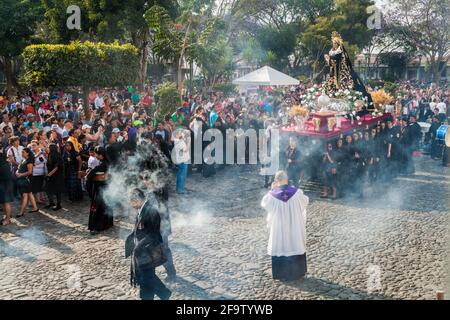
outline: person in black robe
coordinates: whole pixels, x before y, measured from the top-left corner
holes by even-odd
[[[52,210],[56,211],[61,209],[61,197],[62,191],[64,187],[64,169],[63,160],[59,152],[58,144],[53,143],[49,145],[49,152],[47,164],[47,171],[48,173],[46,179],[47,179],[46,188],[47,197],[50,203],[44,208],[52,208]],[[54,198],[56,196],[56,203],[55,205]]]
[[[65,150],[64,148],[63,158],[65,170],[65,174],[66,190],[69,197],[69,201],[74,202],[83,200],[83,194],[80,177],[80,173],[82,168],[82,163],[81,158],[77,152],[76,152],[72,143],[68,141],[65,144]]]
[[[344,179],[346,179],[345,175],[342,173],[346,172],[344,170],[345,166],[344,165],[346,157],[345,152],[344,144],[342,138],[339,138],[336,143],[336,147],[334,149],[335,157],[334,157],[336,165],[337,173],[336,178],[336,182],[337,196],[340,197],[342,196],[343,192],[342,192],[344,184]]]
[[[365,131],[361,146],[362,144],[362,156],[363,160],[366,165],[366,173],[369,180],[371,182],[376,180],[376,166],[375,157],[376,159],[375,152],[375,144],[374,140],[371,139],[371,136],[369,131]]]
[[[420,126],[417,122],[415,115],[410,115],[410,122],[406,128],[407,144],[407,148],[405,151],[406,161],[405,174],[414,174],[415,170],[414,162],[413,157],[414,152],[420,150],[420,142],[422,138],[422,131]]]
[[[89,171],[87,175],[87,182],[91,186],[87,189],[90,190],[90,195],[91,202],[88,226],[89,231],[93,234],[109,229],[113,226],[113,215],[109,211],[104,199],[104,193],[107,186],[107,175],[108,167],[106,157],[105,149],[101,147],[95,147],[95,154],[100,163],[99,165]]]
[[[288,176],[290,184],[294,186],[299,186],[299,183],[301,172],[300,173],[301,168],[300,164],[301,160],[301,155],[299,150],[297,146],[297,142],[295,138],[291,137],[289,142],[289,146],[286,152],[287,163],[286,164],[286,169]]]
[[[364,160],[363,154],[363,150],[361,147],[360,142],[357,148],[354,144],[353,147],[349,149],[350,154],[349,155],[350,164],[349,175],[350,181],[349,190],[354,193],[358,193],[362,198],[363,194],[363,186],[365,175],[366,164]]]
[[[393,126],[391,118],[387,123],[387,131],[386,136],[388,148],[387,156],[387,160],[388,180],[390,180],[394,178],[398,175],[399,171],[399,165],[402,158],[402,147],[400,142],[401,134],[401,128],[399,125]]]
[[[382,148],[382,140],[377,134],[377,130],[376,128],[372,128],[370,132],[371,147],[371,151],[373,159],[373,161],[371,165],[371,172],[369,169],[369,175],[370,179],[374,181],[378,181],[380,177],[380,173],[382,164],[382,155],[383,157]]]
[[[332,198],[333,200],[337,199],[337,180],[338,182],[337,174],[337,165],[336,161],[337,159],[337,155],[333,148],[333,145],[330,141],[327,145],[327,149],[323,156],[323,193],[321,198],[328,198],[329,189],[332,188]]]
[[[442,144],[437,138],[437,131],[440,127],[442,124],[440,118],[437,116],[433,116],[433,121],[429,130],[431,145],[431,155],[430,155],[432,159],[439,159],[442,155]]]
[[[125,257],[131,256],[131,263],[130,280],[132,286],[139,286],[140,291],[139,293],[141,300],[154,300],[155,294],[162,300],[167,300],[171,297],[171,292],[158,277],[155,272],[155,268],[154,261],[149,262],[148,255],[154,257],[158,254],[159,260],[164,260],[159,249],[163,243],[161,232],[161,214],[158,209],[158,205],[157,200],[153,197],[146,198],[144,192],[139,189],[133,189],[131,196],[131,206],[140,212],[137,215],[133,233],[127,238],[125,246]]]
[[[347,135],[345,138],[345,144],[343,144],[342,149],[341,164],[341,168],[342,176],[340,180],[341,188],[341,192],[344,196],[351,188],[351,183],[354,178],[354,174],[352,165],[353,153],[354,155],[353,139],[351,135]]]

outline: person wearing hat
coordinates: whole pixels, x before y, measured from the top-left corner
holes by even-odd
[[[128,140],[128,136],[126,132],[124,132],[121,136],[121,132],[119,128],[114,128],[111,132],[108,143],[105,148],[106,156],[106,158],[110,166],[115,166],[119,163],[121,155],[124,145],[127,141]],[[123,138],[123,140],[119,142],[119,137]]]
[[[26,119],[27,121],[23,125],[29,129],[33,128],[32,127],[32,125],[33,123],[35,128],[40,128],[40,122],[39,122],[35,120],[35,115],[33,113],[29,113],[26,115]]]
[[[178,108],[177,111],[172,114],[171,119],[173,124],[175,125],[176,129],[181,128],[182,128],[183,124],[185,120],[185,117],[183,113],[183,109],[182,108]]]

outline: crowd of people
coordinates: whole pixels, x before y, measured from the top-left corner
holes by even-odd
[[[18,97],[0,96],[0,201],[4,215],[1,226],[11,223],[14,201],[18,203],[17,219],[28,213],[36,213],[41,208],[57,211],[61,209],[63,199],[76,204],[88,195],[90,202],[90,214],[87,222],[89,231],[94,235],[113,226],[113,213],[104,196],[109,182],[110,170],[126,170],[125,164],[128,158],[138,152],[141,145],[151,145],[162,158],[167,168],[176,171],[175,189],[178,194],[185,194],[186,177],[193,167],[190,163],[193,145],[190,141],[196,138],[200,126],[201,134],[210,127],[224,132],[228,129],[265,129],[266,134],[271,129],[290,125],[289,109],[292,105],[301,104],[305,92],[312,83],[286,89],[282,92],[263,91],[258,93],[226,96],[221,93],[186,97],[174,113],[162,114],[150,87],[141,92],[134,90],[100,90],[89,95],[89,107],[84,106],[82,96],[62,92],[31,93]],[[432,158],[442,157],[442,144],[436,136],[440,126],[448,123],[449,98],[447,84],[442,86],[401,83],[395,103],[386,107],[387,116],[372,127],[340,136],[337,140],[327,141],[325,150],[319,148],[320,165],[316,168],[323,186],[323,197],[336,198],[348,193],[363,194],[365,181],[389,181],[398,174],[410,174],[414,172],[413,154],[425,146],[430,146]],[[141,299],[153,299],[155,294],[167,300],[171,293],[155,274],[155,267],[164,264],[170,279],[176,274],[169,247],[170,221],[167,203],[169,190],[167,185],[160,188],[133,189],[130,196],[130,207],[137,209],[136,228],[127,240],[128,255],[132,255],[132,282],[141,286]],[[265,187],[272,185],[271,197],[299,195],[300,206],[304,209],[308,202],[307,198],[297,191],[310,158],[305,157],[305,142],[292,135],[286,142],[287,147],[281,155],[282,170],[274,178],[266,176]],[[301,276],[306,272],[306,259],[304,247],[295,248],[294,261],[273,259],[274,277],[282,279]],[[161,243],[159,260],[150,264],[144,250],[140,253],[140,248],[150,243]],[[214,175],[219,166],[202,162],[196,168],[205,178]],[[431,123],[430,131],[423,136],[419,122]],[[191,140],[175,129],[189,129]],[[263,205],[270,212],[270,197]],[[275,238],[269,251],[277,251]],[[300,269],[292,269],[293,265],[302,265]],[[305,227],[300,217],[299,226]],[[144,159],[144,167],[150,163]]]
[[[106,211],[100,195],[106,183],[105,173],[109,166],[117,166],[123,158],[135,152],[138,140],[144,137],[156,144],[167,158],[168,163],[172,165],[171,151],[174,147],[186,151],[194,147],[183,136],[173,135],[174,130],[181,128],[191,129],[194,138],[193,121],[200,121],[203,131],[209,128],[216,128],[225,133],[226,129],[263,129],[287,126],[291,120],[288,113],[291,105],[300,104],[305,91],[313,84],[304,84],[278,93],[267,91],[258,94],[234,95],[227,97],[222,94],[196,95],[184,98],[183,103],[171,114],[162,114],[150,87],[140,93],[136,90],[100,90],[89,95],[89,113],[84,109],[82,97],[61,91],[37,93],[32,92],[20,97],[9,97],[4,94],[0,99],[0,136],[2,155],[2,180],[2,200],[5,217],[2,224],[9,224],[11,215],[10,203],[17,197],[21,202],[18,217],[24,216],[28,203],[34,213],[40,205],[56,210],[60,209],[64,193],[71,202],[81,201],[86,191],[93,202],[90,211],[101,212]],[[413,172],[412,153],[423,145],[431,145],[431,157],[440,158],[443,151],[436,138],[436,130],[448,121],[448,86],[414,84],[406,82],[399,85],[395,102],[385,108],[390,117],[363,132],[354,132],[328,144],[323,157],[323,169],[324,197],[328,197],[328,190],[332,190],[332,198],[336,198],[340,192],[352,189],[358,190],[361,182],[368,177],[385,179],[393,175]],[[301,177],[304,162],[303,151],[292,138],[283,161],[283,167],[287,170],[290,182],[296,185]],[[181,153],[176,150],[175,155],[183,154],[183,159],[176,159],[177,166],[176,191],[181,194],[185,193],[186,174],[190,171],[188,152]],[[112,225],[112,220],[103,219],[89,223],[89,229],[94,232],[106,229]],[[203,163],[199,168],[205,177],[213,175],[217,166]],[[430,132],[423,137],[418,122],[431,122]],[[266,188],[271,180],[266,179]],[[351,185],[344,180],[352,180]],[[347,179],[350,175],[356,179]]]

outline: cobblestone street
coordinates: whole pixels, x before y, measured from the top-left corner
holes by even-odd
[[[263,178],[246,167],[232,167],[223,169],[214,177],[205,180],[197,172],[188,177],[187,194],[183,196],[173,196],[170,201],[173,229],[171,245],[178,274],[177,281],[166,284],[173,292],[172,299],[435,299],[436,290],[445,290],[449,295],[449,253],[449,213],[450,170],[428,157],[416,158],[416,175],[397,178],[392,185],[384,185],[368,191],[365,199],[340,199],[336,201],[320,200],[318,185],[306,184],[303,189],[310,198],[307,223],[308,275],[302,282],[281,283],[272,279],[270,258],[266,253],[268,235],[265,224],[265,213],[260,206],[260,201],[266,190],[262,188]],[[15,220],[10,226],[0,228],[0,299],[138,299],[137,291],[129,285],[130,260],[124,259],[124,238],[131,232],[133,217],[126,212],[115,220],[115,228],[92,237],[87,230],[89,207],[86,199],[80,206],[63,203],[64,210],[57,213],[47,209]],[[158,268],[159,277],[165,278],[164,268]]]

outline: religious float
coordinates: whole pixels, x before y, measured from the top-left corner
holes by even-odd
[[[301,97],[301,104],[290,107],[288,124],[281,128],[282,136],[287,137],[296,136],[306,162],[312,167],[310,172],[313,177],[317,173],[327,142],[335,142],[339,138],[353,133],[370,129],[386,119],[390,115],[384,113],[385,107],[393,98],[382,90],[377,91],[370,94],[353,68],[351,61],[345,48],[342,39],[338,33],[333,32],[332,37],[333,47],[325,58],[329,68],[328,79],[323,83],[308,89]],[[282,148],[287,147],[288,139],[282,139]]]

